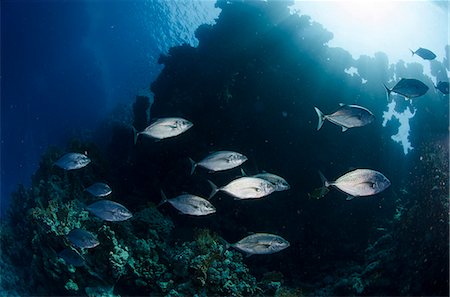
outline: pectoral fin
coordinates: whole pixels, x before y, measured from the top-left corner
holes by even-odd
[[[344,132],[348,130],[348,128],[342,126],[342,132]]]
[[[348,201],[352,200],[356,197],[349,195],[348,195],[346,199]]]

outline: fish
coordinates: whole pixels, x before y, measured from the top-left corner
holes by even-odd
[[[104,197],[109,195],[110,193],[111,195],[112,190],[107,184],[103,183],[95,183],[93,184],[87,188],[85,190],[94,196],[99,197]]]
[[[386,90],[387,94],[388,100],[391,93],[392,92],[399,94],[409,99],[419,97],[423,95],[427,92],[429,88],[424,83],[419,80],[415,79],[407,79],[403,78],[391,89],[389,89],[385,84],[384,86]]]
[[[280,236],[267,233],[257,233],[250,235],[233,244],[228,245],[238,250],[244,252],[248,256],[256,254],[270,254],[278,252],[285,249],[290,246],[289,242]]]
[[[85,208],[96,216],[106,221],[124,221],[132,217],[132,213],[128,209],[122,205],[116,202],[108,200],[100,200],[93,203]]]
[[[268,181],[260,178],[252,177],[241,177],[232,181],[225,186],[219,188],[212,182],[208,180],[209,184],[211,185],[212,189],[209,199],[210,199],[219,191],[223,191],[237,199],[255,199],[263,197],[268,195],[275,191],[275,186]]]
[[[91,161],[89,157],[87,155],[78,153],[67,153],[57,160],[54,164],[59,167],[65,170],[73,170],[82,168],[88,165]]]
[[[373,122],[375,118],[373,114],[367,109],[363,107],[356,105],[346,105],[341,103],[339,109],[335,112],[329,115],[325,115],[316,107],[314,107],[316,112],[318,116],[318,123],[317,130],[320,130],[325,120],[327,120],[341,127],[342,127],[342,133],[351,128],[364,126]]]
[[[423,48],[420,48],[415,51],[414,51],[410,49],[413,57],[415,54],[419,56],[425,60],[432,60],[436,58],[436,55],[431,51],[427,49]]]
[[[369,196],[374,195],[383,191],[391,185],[391,181],[381,173],[377,171],[369,169],[356,169],[349,172],[338,178],[336,181],[330,182],[325,178],[321,172],[319,172],[320,175],[325,187],[333,186],[340,190],[348,195],[346,200],[351,200],[356,197]]]
[[[449,94],[449,82],[444,82],[440,81],[440,83],[439,81],[435,87],[437,89],[443,93],[444,94]]]
[[[308,197],[311,199],[320,199],[324,197],[329,191],[330,190],[326,187],[325,186],[314,189],[311,193],[308,193]]]
[[[95,235],[92,233],[82,229],[76,228],[72,230],[66,236],[73,246],[74,246],[78,248],[93,248],[99,245],[100,243]]]
[[[185,119],[177,117],[169,117],[167,118],[162,118],[158,119],[146,128],[142,132],[138,132],[136,136],[142,135],[148,136],[155,139],[160,140],[177,136],[183,133],[192,127],[193,123]],[[136,137],[134,141],[136,142]]]
[[[274,185],[275,189],[275,191],[284,191],[290,189],[290,186],[288,182],[283,178],[277,175],[271,173],[265,172],[263,172],[258,174],[250,176],[253,177],[260,178],[268,181]],[[243,169],[241,169],[241,172],[242,176],[247,176],[247,175]]]
[[[217,212],[216,211],[215,207],[207,200],[198,196],[190,194],[183,194],[178,196],[174,198],[168,199],[162,190],[161,191],[162,201],[157,205],[159,206],[167,202],[169,203],[177,209],[184,214],[192,215],[197,216],[202,216],[210,214]]]
[[[211,171],[211,172],[222,171],[234,168],[239,166],[249,159],[243,154],[231,151],[218,151],[213,153],[212,153],[199,162],[195,162],[190,157],[189,159],[191,163],[191,175],[193,174],[196,167],[199,166],[207,169]]]
[[[63,259],[66,263],[72,265],[76,267],[80,267],[84,265],[85,264],[85,260],[84,259],[77,251],[72,249],[73,248],[65,248],[65,249],[58,253],[58,256]]]

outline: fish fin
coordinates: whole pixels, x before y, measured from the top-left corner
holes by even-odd
[[[321,130],[320,129],[322,126],[324,122],[325,116],[317,107],[314,107],[316,112],[318,116],[318,123],[317,130]]]
[[[355,196],[348,195],[346,198],[347,201],[353,200],[355,197]]]
[[[197,163],[190,158],[189,159],[191,165],[191,169],[190,173],[192,176],[194,172],[196,167],[197,167]]]
[[[340,105],[341,107],[347,105],[343,103],[339,103],[339,107]]]
[[[208,180],[207,180],[210,185],[212,189],[210,194],[208,198],[209,199],[211,199],[219,190],[219,189],[212,181]]]
[[[330,185],[330,184],[327,180],[325,176],[324,176],[320,170],[318,172],[320,176],[322,182],[325,187],[329,187]]]
[[[254,254],[251,253],[245,253],[245,257],[248,258]]]
[[[409,49],[411,51],[412,55],[413,57],[415,53],[413,50]]]
[[[219,237],[220,242],[224,245],[225,249],[226,250],[227,250],[232,247],[233,247],[233,245],[229,243],[223,238]]]
[[[168,202],[168,200],[165,194],[162,189],[160,191],[162,199],[161,198],[161,202],[155,207],[158,207],[167,202]]]
[[[342,127],[342,132],[344,132],[348,130],[348,128],[343,126]]]
[[[391,91],[392,93],[392,89],[390,89],[384,84],[382,85],[385,87],[387,94],[387,99],[389,102]]]
[[[134,126],[131,126],[133,131],[133,140],[135,145],[137,143],[137,139],[140,133],[138,132]]]
[[[243,176],[247,176],[246,172],[241,168],[240,172],[241,170],[241,175]]]

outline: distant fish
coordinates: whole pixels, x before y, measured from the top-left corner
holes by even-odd
[[[65,249],[58,253],[58,256],[63,259],[68,264],[72,265],[76,267],[80,267],[84,265],[85,261],[83,257],[76,251],[71,248],[65,248]]]
[[[88,165],[91,161],[85,154],[75,153],[67,153],[55,162],[55,165],[65,170],[70,170],[79,169],[84,167]]]
[[[189,194],[183,194],[174,198],[168,199],[167,198],[162,190],[161,191],[162,200],[158,206],[163,204],[167,202],[169,203],[184,214],[192,215],[197,216],[201,216],[211,214],[216,212],[215,207],[207,200],[198,196],[193,195]]]
[[[393,92],[401,95],[409,99],[412,98],[418,97],[423,95],[427,92],[429,88],[422,82],[416,79],[407,79],[403,78],[391,89],[390,89],[385,85],[384,85],[387,92],[388,98],[389,98],[390,93]]]
[[[256,233],[242,239],[236,243],[229,245],[232,247],[245,253],[249,256],[256,254],[270,254],[278,252],[285,249],[290,246],[289,242],[280,236],[266,233]]]
[[[275,189],[275,191],[284,191],[290,189],[290,186],[288,182],[283,178],[277,175],[270,173],[265,172],[254,175],[250,177],[260,178],[268,181],[274,185]],[[241,169],[241,173],[243,176],[247,176],[247,175],[243,169]]]
[[[444,82],[440,81],[440,83],[439,81],[435,87],[437,89],[443,93],[444,94],[449,94],[449,82]]]
[[[345,174],[337,179],[336,181],[332,182],[327,181],[323,174],[319,172],[320,175],[325,187],[333,186],[337,188],[348,195],[347,200],[351,200],[356,197],[366,196],[370,196],[381,192],[390,186],[391,182],[381,173],[377,171],[369,169],[356,169]]]
[[[193,126],[193,123],[185,119],[176,117],[171,117],[169,118],[162,118],[157,120],[150,125],[141,132],[137,133],[136,137],[137,136],[142,134],[158,140],[177,136],[181,134],[189,129]]]
[[[87,188],[85,190],[94,196],[99,197],[104,197],[109,195],[112,191],[112,190],[107,184],[103,183],[95,183],[93,184]]]
[[[100,243],[97,238],[94,234],[88,231],[81,229],[76,228],[76,229],[71,230],[67,235],[68,240],[70,241],[72,245],[78,248],[93,248],[99,245]]]
[[[126,208],[122,205],[118,203],[108,200],[100,200],[95,202],[88,206],[87,205],[87,209],[96,216],[106,221],[123,221],[128,219],[132,217],[132,213]]]
[[[314,107],[319,119],[318,118],[318,122],[317,131],[321,128],[325,119],[337,125],[342,127],[342,132],[346,131],[347,129],[357,127],[361,127],[366,125],[372,122],[375,118],[373,114],[367,109],[363,107],[356,105],[350,105],[340,104],[340,108],[335,112],[329,115],[325,115],[316,107]]]
[[[191,159],[189,159],[192,165],[191,170],[192,175],[197,166],[200,166],[209,170],[213,172],[226,170],[234,168],[238,166],[247,161],[247,157],[242,154],[236,152],[230,151],[219,151],[212,153],[197,163]]]
[[[268,195],[275,191],[275,186],[268,181],[260,178],[250,177],[241,177],[234,180],[225,186],[218,188],[215,184],[208,180],[212,188],[212,191],[209,198],[211,198],[219,191],[223,191],[234,197],[238,199],[254,199],[263,197]]]
[[[436,58],[436,55],[431,51],[427,49],[423,48],[419,48],[418,50],[414,51],[410,49],[410,50],[413,56],[415,54],[426,60],[432,60]]]
[[[330,190],[326,187],[325,186],[318,188],[314,189],[311,193],[308,193],[308,197],[311,199],[320,199],[324,197],[329,191]]]

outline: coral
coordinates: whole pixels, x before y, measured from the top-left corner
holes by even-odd
[[[70,280],[66,283],[65,288],[69,291],[78,291],[79,289],[78,285],[71,279],[68,279]]]

